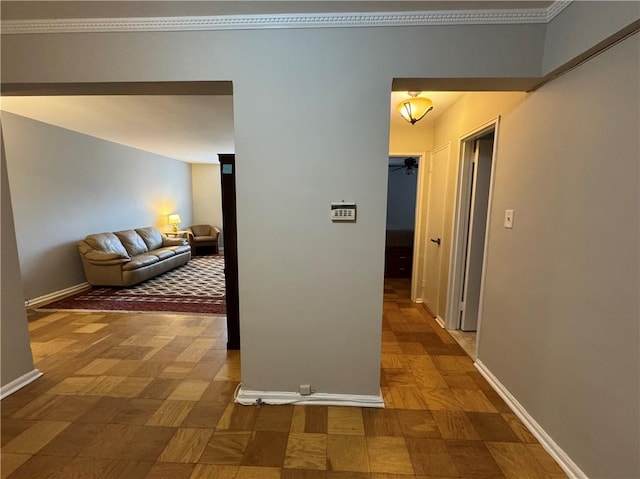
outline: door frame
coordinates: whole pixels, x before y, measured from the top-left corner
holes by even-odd
[[[423,215],[423,204],[424,192],[426,159],[429,153],[427,150],[422,152],[397,152],[389,153],[388,157],[418,157],[417,183],[416,188],[413,250],[411,282],[410,301],[417,303],[422,303],[422,297],[418,293],[418,269],[421,265],[419,261],[420,253],[421,249],[424,249],[423,244],[420,240],[423,236],[426,225],[426,218],[423,227],[422,223]],[[420,292],[422,288],[420,284]]]
[[[459,315],[460,301],[464,280],[464,272],[467,241],[467,233],[469,225],[469,218],[471,187],[471,163],[474,153],[473,143],[481,137],[493,131],[494,133],[491,174],[489,182],[489,193],[482,267],[478,320],[476,342],[476,357],[478,349],[478,339],[480,335],[482,319],[482,310],[484,295],[484,287],[489,239],[489,227],[492,215],[493,192],[497,159],[497,154],[500,124],[500,115],[460,137],[459,144],[458,177],[457,177],[453,219],[446,315],[445,325],[447,329],[459,330]]]

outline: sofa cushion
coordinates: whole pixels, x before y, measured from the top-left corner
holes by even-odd
[[[194,236],[194,240],[196,243],[201,242],[212,242],[216,240],[216,237],[212,236]]]
[[[113,233],[118,237],[130,256],[133,256],[149,252],[146,244],[140,235],[134,230],[124,230]]]
[[[124,271],[128,271],[133,270],[156,263],[160,261],[158,257],[154,255],[148,254],[141,254],[131,259],[131,261],[125,264],[123,264],[122,269]]]
[[[112,233],[100,233],[90,235],[85,238],[86,243],[92,248],[103,253],[116,255],[122,258],[129,258],[130,256],[118,237]]]
[[[152,251],[149,253],[156,256],[161,260],[165,259],[169,257],[175,256],[176,252],[172,248],[168,247],[162,247],[164,248],[159,248]]]
[[[162,246],[179,246],[186,245],[188,244],[188,240],[184,238],[174,238],[166,237],[167,236],[163,237]]]
[[[143,228],[139,228],[135,230],[142,238],[146,245],[149,251],[154,250],[162,246],[163,239],[163,235],[159,230],[154,227],[147,227]]]

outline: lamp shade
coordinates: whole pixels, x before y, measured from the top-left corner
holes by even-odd
[[[181,223],[181,220],[179,215],[177,214],[172,214],[174,215],[169,215],[168,219],[168,223],[171,224],[177,224]]]
[[[402,117],[413,125],[414,124],[421,119],[433,108],[433,104],[431,100],[427,98],[415,96],[411,97],[398,103],[398,109]]]

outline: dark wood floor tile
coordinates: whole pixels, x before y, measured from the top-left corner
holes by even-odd
[[[458,472],[443,440],[439,439],[422,439],[406,438],[406,443],[414,470],[417,475],[434,476],[457,476]]]
[[[153,348],[148,347],[132,346],[117,346],[110,349],[100,356],[104,358],[119,359],[140,360],[144,358],[146,354],[150,352]]]
[[[9,442],[35,424],[36,420],[32,420],[9,418],[4,418],[0,421],[1,441],[1,446],[4,447]],[[1,403],[2,407],[4,407],[4,402]]]
[[[129,400],[126,406],[120,410],[112,417],[111,422],[117,424],[144,425],[156,411],[165,401],[157,399],[133,398]]]
[[[225,405],[211,401],[198,401],[193,407],[181,424],[182,427],[199,428],[215,428],[219,421],[225,409]]]
[[[287,433],[267,431],[255,431],[247,446],[245,453],[242,460],[242,465],[252,466],[275,467],[282,467],[284,460],[286,450],[288,435]]]
[[[462,411],[444,411],[433,411],[432,414],[443,438],[448,439],[463,439],[474,440],[481,439],[474,427],[466,413]]]
[[[76,421],[83,422],[88,422],[104,424],[111,422],[114,417],[122,410],[126,408],[129,400],[125,398],[105,397],[102,397],[86,410]]]
[[[427,411],[396,409],[396,413],[402,430],[403,436],[409,438],[437,438],[441,437],[441,433],[431,412]]]
[[[175,429],[167,427],[137,426],[131,426],[131,430],[117,459],[136,461],[156,461],[175,433]]]
[[[68,456],[74,456],[84,449],[90,441],[100,433],[105,426],[105,424],[74,422],[58,435],[43,448],[39,452],[39,454],[47,455]]]
[[[174,463],[166,463],[158,462],[153,464],[144,479],[190,479],[192,473],[195,466],[195,464]]]
[[[78,454],[78,456],[96,458],[118,458],[121,452],[125,447],[126,443],[132,439],[134,433],[133,426],[118,424],[107,424],[94,436],[90,439],[86,445]]]
[[[503,473],[485,444],[481,441],[445,440],[446,447],[459,473],[463,477],[492,478],[500,478],[504,477]]]
[[[519,438],[502,416],[498,413],[467,412],[466,414],[470,421],[482,440],[487,441],[515,442],[519,442]]]
[[[252,432],[222,431],[215,431],[206,446],[202,456],[199,462],[203,463],[229,465],[240,465],[247,446],[252,436]]]
[[[370,473],[354,472],[331,471],[327,471],[326,479],[370,479]],[[405,479],[412,479],[412,476],[405,476]]]
[[[291,469],[283,468],[282,471],[281,479],[326,479],[327,475],[326,471],[322,471],[305,469]]]
[[[293,406],[287,405],[280,405],[276,406],[266,406],[259,408],[254,426],[254,430],[259,431],[265,431],[288,432],[291,427],[293,412]]]
[[[9,475],[9,479],[58,479],[58,474],[62,468],[68,464],[74,458],[67,456],[54,456],[36,455],[32,457],[21,466]]]
[[[180,379],[170,378],[154,378],[138,395],[139,398],[154,399],[167,399],[179,385],[182,381]]]
[[[236,388],[237,388],[238,382],[222,381],[212,381],[203,394],[201,400],[210,401],[226,404],[232,402],[233,395]]]
[[[151,359],[144,361],[140,361],[140,364],[137,369],[132,372],[129,376],[138,377],[149,377],[154,378],[158,376],[172,361],[162,361],[155,359]]]
[[[315,433],[326,434],[328,429],[328,406],[305,405],[303,406],[294,406],[293,416],[291,426],[291,432],[296,432]]]
[[[368,436],[402,436],[403,434],[402,429],[396,410],[391,409],[363,408],[363,414],[365,433]]]
[[[217,425],[217,429],[222,430],[248,431],[253,429],[259,409],[253,406],[247,406],[231,403],[226,408]]]

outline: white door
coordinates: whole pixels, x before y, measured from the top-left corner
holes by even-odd
[[[428,189],[427,212],[427,223],[425,243],[425,258],[423,278],[423,300],[428,309],[436,316],[443,317],[443,312],[440,305],[440,286],[443,257],[442,252],[442,243],[444,235],[444,213],[446,197],[450,146],[447,144],[433,152],[430,159]]]
[[[462,311],[460,329],[467,331],[475,331],[477,327],[479,308],[484,252],[491,173],[493,150],[493,140],[476,140],[472,171],[473,171],[467,244],[465,272],[461,307]]]

